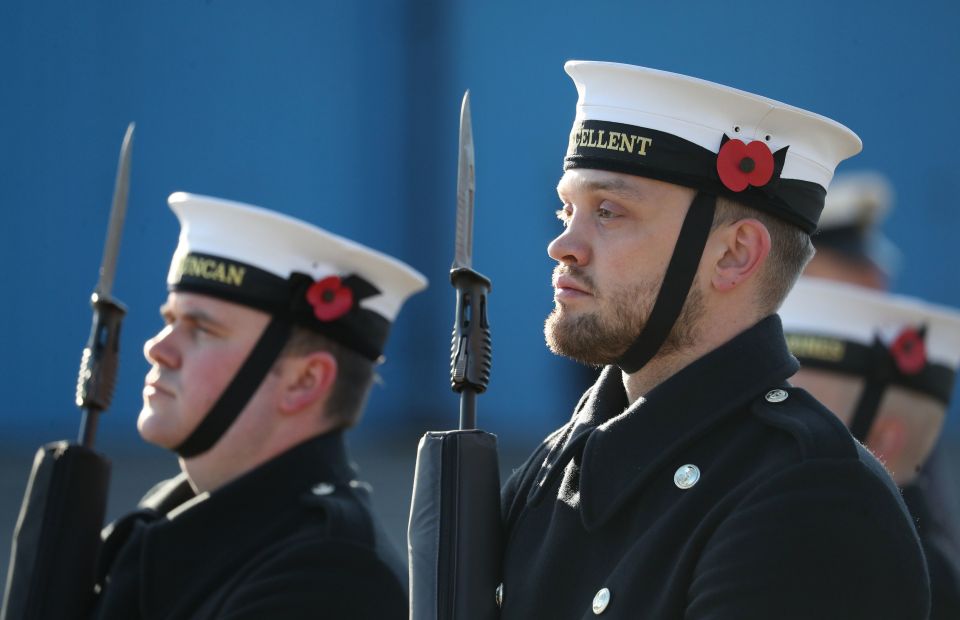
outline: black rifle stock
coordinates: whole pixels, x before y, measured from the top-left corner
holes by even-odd
[[[459,162],[457,247],[450,277],[456,292],[456,310],[451,346],[451,388],[460,394],[460,430],[425,433],[419,444],[408,532],[408,550],[410,577],[411,620],[495,620],[499,615],[497,592],[501,571],[502,539],[499,471],[496,436],[476,428],[476,395],[485,391],[489,380],[492,361],[491,333],[487,315],[487,298],[491,285],[490,280],[472,269],[473,152],[469,113],[469,96],[465,95],[461,115],[460,158]]]
[[[83,413],[78,443],[60,441],[44,445],[37,452],[14,533],[11,557],[0,620],[78,620],[89,616],[95,595],[96,565],[106,507],[110,473],[110,461],[93,449],[98,416],[109,408],[115,386],[119,359],[120,326],[126,311],[124,306],[110,296],[127,198],[133,130],[132,122],[124,137],[99,284],[91,298],[93,320],[87,344],[84,350],[77,382],[76,403]]]
[[[46,444],[37,451],[14,534],[6,589],[0,620],[68,620],[86,618],[93,602],[97,555],[100,547],[100,531],[104,523],[111,465],[105,456],[92,449],[98,415],[108,408],[113,395],[118,365],[120,325],[126,311],[120,303],[95,293],[91,301],[94,313],[90,336],[83,353],[77,388],[77,402],[84,410],[79,444],[63,441]]]
[[[96,562],[105,512],[110,471],[110,464],[105,457],[84,446],[63,441],[48,444],[38,449],[15,530],[3,609],[0,613],[1,620],[69,620],[88,617],[93,600]]]

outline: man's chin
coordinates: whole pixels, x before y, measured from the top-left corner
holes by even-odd
[[[615,360],[600,358],[591,350],[584,348],[576,348],[563,341],[552,340],[548,339],[547,344],[550,351],[555,354],[569,359],[583,365],[595,367],[602,367],[614,362]]]
[[[169,418],[160,411],[155,408],[145,405],[138,414],[137,427],[138,433],[145,442],[166,449],[171,450],[181,443],[174,435],[170,427]]]
[[[558,305],[546,319],[544,329],[546,343],[551,352],[582,364],[599,367],[616,363],[625,350],[632,338],[621,330],[616,331],[603,324],[596,313],[588,312],[573,312]]]
[[[559,329],[569,329],[574,326],[574,322],[585,320],[582,318],[591,314],[583,309],[578,310],[571,304],[566,304],[560,301],[555,301],[553,310],[552,310],[545,321],[548,326],[553,324]]]
[[[589,342],[589,335],[583,332],[583,327],[574,318],[555,311],[547,319],[544,332],[546,344],[552,353],[565,357],[577,362],[589,365],[603,365],[607,362],[597,360],[595,353]]]

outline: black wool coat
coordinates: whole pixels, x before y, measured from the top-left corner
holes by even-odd
[[[931,607],[930,620],[960,620],[960,537],[952,487],[948,481],[950,476],[944,456],[939,445],[913,482],[901,489],[908,509],[916,522],[919,536],[927,561],[931,584]]]
[[[403,564],[370,515],[366,485],[355,481],[340,432],[309,440],[210,494],[194,495],[183,475],[158,486],[142,501],[140,509],[109,527],[101,558],[100,596],[93,617],[99,620],[224,619],[407,619],[406,579]]]
[[[809,395],[785,382],[799,367],[786,348],[779,319],[775,314],[683,369],[629,408],[618,369],[609,366],[583,397],[570,423],[550,436],[505,484],[502,503],[507,540],[503,570],[501,620],[605,618],[715,620],[925,620],[929,610],[929,584],[924,558],[914,528],[897,489],[884,469],[849,433],[842,423]]]

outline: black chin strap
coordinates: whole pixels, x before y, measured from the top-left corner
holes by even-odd
[[[207,414],[186,440],[173,450],[183,458],[189,458],[207,451],[215,444],[233,423],[263,381],[286,344],[293,326],[288,320],[273,317],[256,344],[233,379]]]
[[[680,314],[694,280],[712,225],[716,204],[716,196],[705,192],[698,192],[694,198],[685,218],[656,300],[643,330],[618,361],[617,365],[625,372],[632,373],[642,368],[657,354]]]
[[[895,374],[894,362],[888,350],[879,339],[875,339],[871,352],[870,361],[864,375],[865,382],[853,414],[850,426],[850,432],[860,443],[865,443],[878,412],[885,391],[893,379]]]
[[[189,458],[203,453],[212,448],[234,422],[263,381],[289,340],[297,316],[301,315],[307,308],[305,294],[313,280],[307,276],[295,272],[288,280],[287,285],[290,291],[288,308],[275,309],[271,314],[271,320],[236,374],[207,414],[186,440],[174,449],[180,457]]]

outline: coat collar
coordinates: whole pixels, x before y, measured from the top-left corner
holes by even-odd
[[[342,433],[337,432],[308,440],[214,492],[193,497],[169,512],[167,517],[145,527],[141,558],[142,574],[141,604],[148,617],[161,618],[170,614],[172,604],[184,599],[170,596],[171,592],[189,593],[205,587],[216,568],[235,569],[235,564],[230,560],[241,561],[276,538],[276,529],[270,526],[302,496],[308,496],[313,485],[325,483],[335,486],[349,484],[355,473],[348,460]]]
[[[552,468],[561,470],[566,457],[579,450],[577,444],[584,442],[579,483],[581,519],[588,530],[598,527],[612,516],[629,497],[634,493],[679,450],[702,436],[721,420],[769,388],[780,385],[800,368],[786,347],[779,317],[773,314],[686,367],[648,393],[644,401],[638,401],[625,410],[627,401],[620,373],[614,368],[606,368],[571,425],[573,432]]]
[[[549,447],[535,479],[528,493],[527,504],[532,505],[542,500],[546,492],[556,477],[562,474],[564,465],[570,461],[582,448],[583,444],[595,428],[606,420],[605,413],[623,411],[627,405],[627,397],[622,387],[620,370],[615,366],[607,366],[602,371],[595,384],[589,388],[580,399],[570,422],[550,435],[545,442]],[[622,389],[615,389],[618,383]]]

